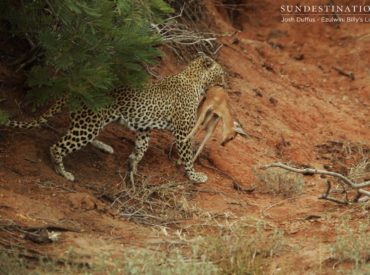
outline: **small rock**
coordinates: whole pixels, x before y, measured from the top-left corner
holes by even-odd
[[[62,233],[58,232],[50,231],[52,232],[48,232],[48,236],[51,241],[54,242],[58,241],[61,234]]]
[[[272,41],[270,41],[268,42],[270,46],[274,49],[284,49],[284,46],[280,43]]]
[[[235,94],[237,96],[241,96],[242,92],[240,91],[232,91],[232,94]]]
[[[269,71],[275,72],[274,71],[273,66],[271,64],[264,62],[262,65],[262,67]]]
[[[270,97],[269,100],[272,105],[277,106],[278,102],[278,100],[272,97]]]
[[[298,61],[300,61],[304,59],[304,54],[296,54],[292,56],[292,58]]]
[[[254,88],[253,91],[254,91],[256,96],[260,97],[264,97],[263,96],[261,89],[257,88]]]
[[[234,38],[231,43],[235,45],[238,45],[240,42],[241,41],[237,38]]]

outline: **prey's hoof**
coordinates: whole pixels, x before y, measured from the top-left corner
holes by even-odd
[[[190,180],[195,182],[196,183],[203,183],[207,182],[208,178],[207,175],[201,172],[190,172],[186,174],[188,175],[188,177]]]

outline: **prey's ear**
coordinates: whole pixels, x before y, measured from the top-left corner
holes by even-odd
[[[234,122],[234,126],[233,128],[235,132],[241,135],[246,138],[250,138],[250,137],[245,131],[239,122],[235,121]]]

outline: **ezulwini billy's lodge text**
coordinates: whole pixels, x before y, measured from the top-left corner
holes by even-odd
[[[324,16],[316,18],[317,17],[307,16],[283,16],[281,20],[282,23],[313,23],[317,22],[326,23],[370,23],[370,17],[356,16],[347,16],[343,17],[335,16],[328,17]]]

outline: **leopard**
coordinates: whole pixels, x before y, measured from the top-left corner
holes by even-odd
[[[150,132],[156,129],[170,131],[174,137],[179,157],[189,180],[196,183],[204,183],[209,179],[205,173],[195,171],[193,161],[193,153],[191,141],[185,139],[193,128],[196,121],[198,105],[209,87],[216,85],[225,86],[225,73],[221,65],[212,58],[204,54],[200,55],[190,62],[179,73],[168,76],[154,82],[146,84],[140,88],[132,88],[125,86],[113,89],[109,93],[112,99],[111,103],[96,112],[85,104],[80,104],[76,110],[70,112],[70,125],[65,135],[61,137],[59,141],[50,147],[50,154],[53,165],[56,172],[70,181],[75,181],[75,176],[65,169],[63,160],[68,155],[90,144],[107,153],[114,154],[114,149],[110,146],[96,138],[106,125],[114,122],[136,132],[134,149],[128,158],[128,166],[127,170],[132,180],[137,174],[137,168],[149,146]],[[68,101],[68,97],[61,97],[44,113],[39,117],[29,121],[7,120],[6,126],[14,128],[38,128],[45,124],[49,119],[62,110]]]

